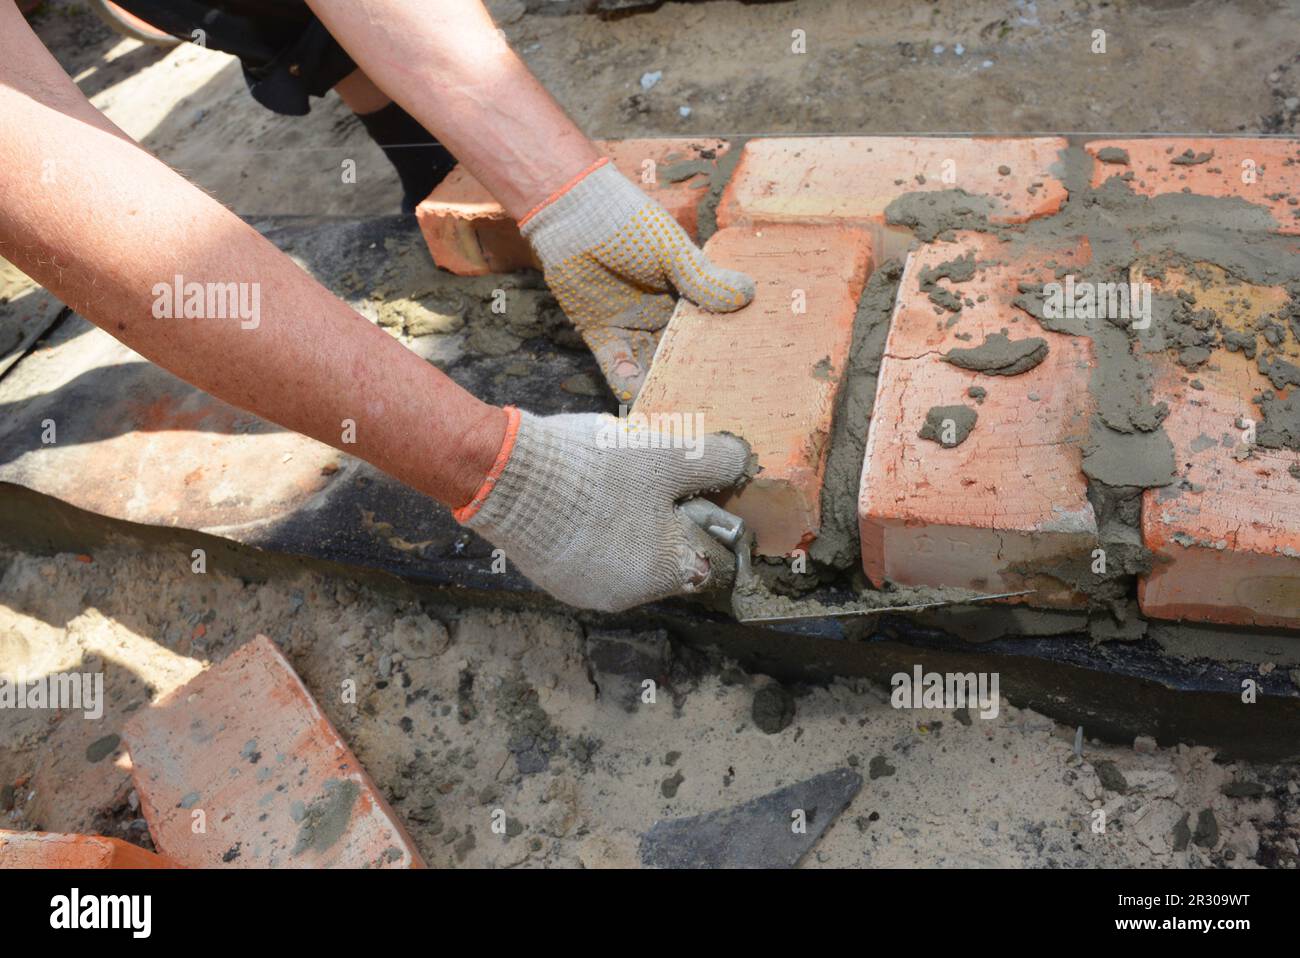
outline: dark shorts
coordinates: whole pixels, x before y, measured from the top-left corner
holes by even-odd
[[[202,30],[204,46],[239,57],[251,93],[258,102],[277,113],[302,116],[310,111],[309,97],[322,96],[357,67],[302,0],[114,0],[120,6],[158,28],[186,40],[193,40],[195,30]]]

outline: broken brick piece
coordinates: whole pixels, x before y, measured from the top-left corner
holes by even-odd
[[[1013,304],[1020,284],[1053,280],[1048,263],[1087,262],[1088,245],[1019,253],[987,233],[958,233],[955,242],[925,245],[910,256],[903,274],[880,371],[874,411],[868,433],[858,507],[864,570],[877,587],[888,581],[907,586],[960,587],[988,593],[1037,589],[1027,600],[1035,605],[1067,607],[1085,604],[1085,597],[1054,574],[1061,566],[1084,567],[1097,542],[1097,526],[1081,468],[1082,444],[1088,438],[1091,403],[1088,391],[1091,344],[1088,339],[1049,331]],[[943,358],[954,349],[971,349],[1004,336],[1014,344],[1041,339],[1047,348],[1033,350],[1035,363],[1019,374],[965,368]],[[921,437],[932,409],[966,404],[979,413],[967,436],[950,444]],[[973,277],[959,282],[931,278],[949,271],[938,267],[972,255],[977,264]],[[935,284],[955,296],[962,306],[957,313],[937,304],[930,294]],[[1021,355],[1014,369],[1029,365]]]
[[[0,830],[0,869],[117,869],[174,868],[178,866],[168,858],[118,839],[104,836]]]
[[[873,225],[878,257],[896,253],[892,244],[886,249],[885,211],[894,200],[907,193],[958,190],[972,195],[972,209],[986,214],[992,223],[1017,223],[1058,212],[1068,194],[1062,182],[1051,172],[1067,142],[1061,138],[993,138],[832,136],[799,138],[762,138],[748,141],[723,196],[717,213],[719,225],[803,222]]]
[[[530,248],[513,220],[472,174],[459,165],[418,206],[415,214],[436,265],[458,275],[479,275],[514,271],[538,266]],[[693,239],[698,235],[698,205],[708,189],[717,158],[728,150],[727,141],[714,139],[628,139],[596,143],[622,173],[663,205]]]
[[[275,645],[260,635],[221,662],[135,716],[124,730],[133,762],[133,779],[156,847],[177,862],[192,867],[417,867],[423,864],[414,845],[370,779]]]
[[[1144,544],[1155,555],[1151,572],[1139,580],[1139,602],[1144,613],[1152,617],[1245,626],[1300,628],[1300,478],[1300,453],[1286,448],[1268,448],[1268,428],[1252,398],[1271,389],[1280,399],[1295,390],[1275,390],[1244,350],[1216,349],[1209,361],[1189,371],[1170,353],[1153,354],[1155,401],[1165,401],[1171,409],[1162,426],[1175,449],[1178,478],[1174,485],[1144,492],[1142,527]],[[1194,294],[1196,307],[1214,309],[1225,331],[1253,338],[1259,322],[1284,309],[1289,297],[1286,288],[1254,285],[1233,279],[1218,266],[1198,262],[1191,271],[1167,265],[1156,275],[1134,277],[1151,282],[1157,292]],[[1278,348],[1286,362],[1300,363],[1300,349],[1288,335]]]
[[[1113,176],[1124,177],[1133,191],[1144,196],[1186,192],[1224,198],[1236,197],[1269,210],[1277,225],[1277,233],[1300,235],[1300,144],[1293,140],[1254,138],[1153,138],[1091,141],[1085,147],[1093,159],[1092,186],[1099,186]]]
[[[742,490],[719,499],[726,509],[744,518],[755,534],[758,553],[783,556],[808,545],[820,529],[822,481],[836,398],[847,362],[856,307],[872,263],[868,233],[860,229],[819,226],[773,226],[759,231],[740,227],[717,232],[705,248],[717,265],[744,271],[755,279],[758,289],[751,305],[731,314],[712,314],[681,299],[667,328],[632,412],[650,416],[693,417],[698,413],[702,432],[729,431],[749,441],[761,470]]]

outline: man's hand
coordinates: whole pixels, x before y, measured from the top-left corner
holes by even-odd
[[[369,78],[439,140],[517,220],[539,254],[553,293],[595,354],[617,397],[630,401],[640,387],[674,303],[672,290],[710,310],[735,310],[753,297],[753,282],[739,273],[714,267],[662,207],[617,173],[510,49],[481,3],[470,0],[307,0],[311,8]]]
[[[601,160],[564,190],[520,220],[521,230],[539,256],[547,281],[558,302],[588,344],[618,399],[629,401],[635,397],[649,369],[662,330],[671,315],[675,301],[672,290],[707,310],[723,312],[739,309],[753,300],[754,282],[744,274],[712,264],[665,209],[622,176],[608,160]]]
[[[747,444],[731,435],[699,435],[687,449],[666,434],[652,431],[626,432],[621,421],[609,415],[581,414],[539,417],[507,407],[510,424],[496,464],[472,500],[455,513],[456,518],[500,548],[532,582],[573,606],[613,612],[674,595],[724,587],[735,557],[682,513],[676,504],[699,493],[734,485],[744,477],[749,456]]]
[[[84,97],[29,28],[12,2],[0,0],[0,254],[90,321],[187,382],[253,414],[362,458],[415,488],[454,507],[468,499],[494,461],[506,424],[504,412],[475,398],[432,365],[355,312],[233,213],[130,141]],[[251,284],[259,290],[257,326],[214,316],[157,318],[154,288],[179,274],[187,284]]]

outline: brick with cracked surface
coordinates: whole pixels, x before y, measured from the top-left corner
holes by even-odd
[[[959,587],[992,593],[1036,588],[1032,604],[1059,607],[1083,606],[1085,597],[1048,573],[1055,564],[1086,562],[1097,543],[1097,526],[1081,469],[1082,445],[1088,436],[1091,402],[1088,391],[1091,341],[1046,330],[1014,304],[1021,283],[1051,281],[1054,272],[1047,264],[1087,263],[1087,242],[1021,252],[988,234],[963,232],[952,242],[925,245],[908,257],[881,366],[874,414],[869,428],[858,506],[864,570],[877,587],[888,581],[911,586]],[[943,361],[951,349],[975,346],[1004,331],[1010,339],[1041,338],[1049,345],[1044,361],[1020,375],[990,376]],[[930,409],[965,403],[978,411],[978,421],[962,444],[947,448],[919,437]],[[923,287],[922,274],[968,253],[979,263],[973,278],[964,282],[936,281],[961,299],[962,309],[957,315],[934,304]],[[986,391],[979,402],[969,394],[972,387]]]

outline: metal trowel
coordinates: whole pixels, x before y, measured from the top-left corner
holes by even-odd
[[[732,611],[737,621],[744,623],[778,623],[804,620],[863,616],[884,613],[913,612],[1027,595],[1036,590],[1026,590],[989,594],[975,594],[944,600],[893,606],[827,606],[815,600],[791,600],[772,593],[752,569],[751,559],[754,537],[742,518],[728,512],[709,500],[694,498],[681,503],[680,508],[689,519],[736,555],[735,576],[732,591]],[[775,603],[789,610],[774,614],[769,611]]]

